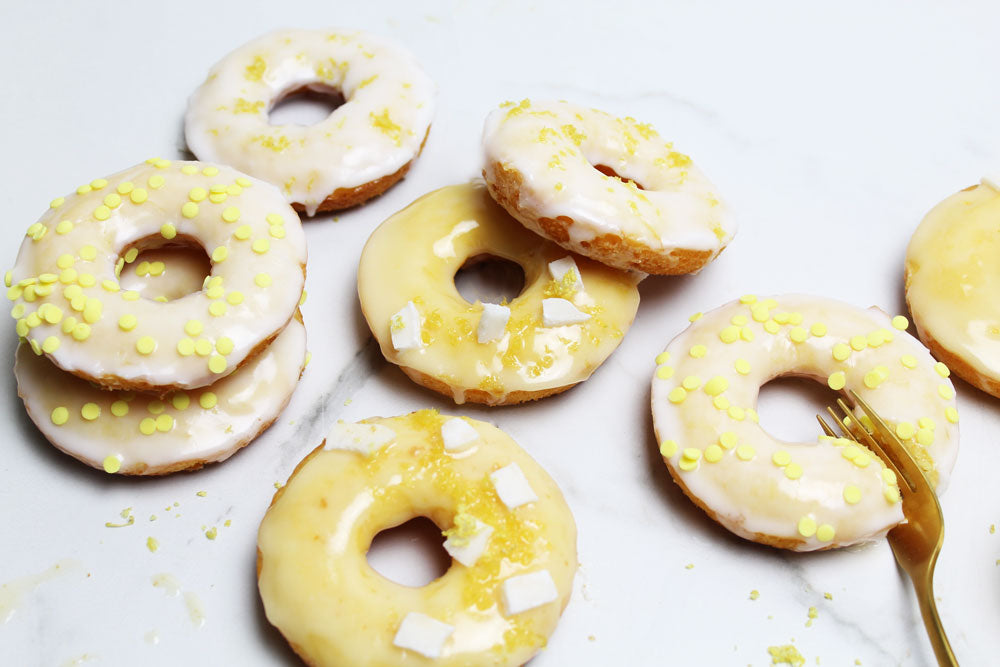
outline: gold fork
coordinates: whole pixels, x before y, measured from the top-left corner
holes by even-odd
[[[892,430],[863,399],[851,390],[851,397],[870,420],[870,425],[862,424],[843,400],[838,400],[837,405],[843,413],[843,418],[832,408],[827,409],[846,438],[865,445],[880,456],[887,466],[896,473],[901,492],[903,513],[906,520],[888,532],[887,538],[898,563],[911,579],[919,604],[925,627],[939,664],[954,666],[958,665],[938,615],[933,592],[933,576],[937,558],[942,546],[944,531],[942,511],[936,495],[923,473]],[[816,415],[824,431],[833,438],[838,436],[820,415]]]

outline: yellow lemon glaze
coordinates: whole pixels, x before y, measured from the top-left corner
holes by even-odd
[[[177,162],[156,158],[124,171],[80,186],[75,193],[57,199],[40,220],[29,227],[12,271],[7,293],[17,315],[16,332],[37,352],[43,352],[60,368],[108,387],[126,389],[205,387],[230,373],[286,325],[294,313],[302,293],[306,256],[305,238],[297,215],[274,187],[229,168],[195,162]],[[198,244],[212,257],[211,276],[199,290],[163,304],[122,287],[118,276],[143,248],[177,245]],[[181,352],[193,338],[185,329],[192,320],[200,323],[200,336],[218,349],[217,342],[226,338],[233,344],[206,356]],[[133,327],[120,327],[121,318],[134,319]],[[270,233],[280,227],[279,238]]]
[[[729,243],[736,231],[735,221],[713,185],[685,154],[679,153],[650,126],[630,118],[617,118],[605,112],[565,102],[523,100],[519,105],[509,101],[488,116],[483,135],[486,181],[494,183],[497,166],[524,174],[517,203],[507,209],[527,226],[538,231],[540,219],[572,219],[564,246],[589,256],[588,241],[608,233],[635,243],[665,257],[678,249],[708,252],[714,257]],[[596,167],[611,169],[618,177],[601,172]]]
[[[357,282],[362,309],[386,359],[406,369],[414,369],[449,386],[456,404],[468,399],[495,404],[504,404],[512,393],[533,393],[552,392],[586,379],[617,347],[634,318],[638,304],[637,274],[618,271],[582,257],[572,256],[580,274],[554,279],[548,263],[568,257],[567,251],[524,229],[490,198],[482,182],[443,188],[424,196],[389,219],[373,232],[362,254]],[[489,255],[517,262],[525,272],[525,288],[509,305],[510,315],[500,338],[480,344],[476,335],[484,305],[465,301],[455,288],[454,275],[469,259]],[[399,350],[393,346],[391,319],[411,301],[420,315],[421,347]],[[542,301],[548,298],[564,298],[589,319],[584,322],[544,327]],[[574,277],[582,279],[583,290],[574,286]]]
[[[568,600],[576,567],[576,526],[561,493],[549,476],[505,434],[488,423],[465,419],[479,437],[458,450],[446,450],[440,432],[447,418],[429,409],[402,417],[369,419],[362,422],[389,434],[389,442],[367,453],[319,447],[304,460],[276,496],[261,525],[258,538],[259,588],[267,617],[310,665],[369,665],[422,664],[459,665],[522,665],[544,646]],[[455,561],[445,575],[418,589],[388,581],[369,566],[365,555],[375,534],[418,516],[428,516],[452,539],[461,537],[462,527],[479,521],[493,529],[485,550],[470,567]],[[416,611],[452,628],[437,658],[429,658],[394,644],[403,619]],[[519,613],[509,614],[501,590],[512,576],[548,571],[558,594],[550,601]],[[489,474],[512,463],[517,463],[538,499],[510,510],[498,497]],[[324,446],[338,445],[332,432]]]
[[[839,390],[858,392],[895,430],[940,493],[944,490],[958,451],[958,432],[954,390],[946,371],[906,329],[905,318],[889,318],[876,308],[865,310],[825,298],[795,295],[766,298],[749,295],[705,314],[674,339],[657,358],[651,395],[654,426],[663,458],[676,481],[717,521],[740,537],[802,551],[849,545],[878,537],[902,520],[898,484],[876,455],[851,441],[823,436],[817,442],[785,442],[771,436],[759,423],[755,410],[760,387],[775,377],[793,375],[810,377]]]
[[[912,237],[906,256],[907,300],[922,338],[967,363],[972,372],[957,363],[954,370],[968,381],[993,393],[979,375],[992,379],[994,386],[1000,377],[1000,292],[1000,190],[983,184],[959,192],[947,198],[928,213]]]
[[[280,30],[263,35],[233,51],[212,68],[205,82],[191,95],[186,116],[186,142],[200,159],[229,164],[283,188],[290,201],[303,205],[312,216],[325,198],[339,188],[353,188],[395,173],[418,154],[431,123],[434,107],[435,86],[410,53],[384,38],[362,32],[331,30]],[[324,120],[311,126],[269,124],[268,112],[284,95],[304,88],[342,93],[346,101]]]
[[[17,351],[14,373],[28,414],[49,441],[59,449],[93,467],[123,474],[140,475],[162,474],[224,460],[270,425],[287,405],[303,368],[306,352],[305,327],[295,317],[270,345],[236,372],[210,386],[192,391],[176,391],[161,397],[135,391],[106,391],[61,370],[44,358],[33,354],[29,345],[22,343]]]

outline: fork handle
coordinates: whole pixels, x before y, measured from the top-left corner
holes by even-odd
[[[934,598],[932,581],[933,569],[924,577],[913,578],[913,583],[927,634],[937,659],[939,666],[958,667],[958,663],[953,652],[939,617]]]

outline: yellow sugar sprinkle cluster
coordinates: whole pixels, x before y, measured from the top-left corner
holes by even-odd
[[[371,125],[390,138],[396,146],[401,146],[402,142],[401,133],[401,127],[390,118],[389,111],[386,107],[380,114],[376,114],[370,111],[370,119]]]

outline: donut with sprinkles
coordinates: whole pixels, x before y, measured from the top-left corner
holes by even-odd
[[[14,266],[5,276],[17,333],[35,354],[46,356],[61,369],[110,389],[166,391],[203,387],[223,378],[258,353],[289,323],[303,295],[307,246],[298,217],[276,188],[228,167],[155,158],[124,171],[80,185],[74,193],[53,200],[48,211],[29,227]],[[211,271],[199,291],[164,302],[121,287],[120,273],[143,250],[177,245],[202,248],[211,260]]]
[[[313,666],[422,664],[519,666],[525,663],[545,645],[569,599],[577,563],[575,522],[554,480],[505,433],[485,422],[423,410],[405,416],[336,424],[323,443],[305,458],[275,495],[258,533],[258,585],[265,613],[305,662]],[[445,574],[419,589],[398,584],[382,576],[369,565],[365,554],[377,533],[423,515],[442,529],[445,549],[454,561]]]
[[[797,295],[766,298],[749,295],[692,319],[692,324],[657,355],[651,394],[653,422],[662,457],[675,481],[695,503],[726,528],[743,538],[787,549],[805,551],[844,546],[878,538],[903,519],[896,476],[876,454],[849,439],[820,436],[818,442],[786,442],[771,436],[759,422],[756,406],[760,387],[777,376],[803,376],[820,381],[850,400],[847,390],[853,390],[890,424],[939,493],[944,491],[957,454],[958,434],[955,394],[946,365],[935,361],[918,340],[906,332],[909,323],[903,315],[890,318],[876,308],[865,310],[829,299]]]
[[[566,102],[524,100],[520,103],[507,102],[487,116],[482,140],[485,157],[483,175],[495,200],[526,227],[572,251],[620,269],[633,269],[652,274],[681,274],[697,272],[723,250],[735,234],[736,224],[714,186],[688,157],[662,138],[650,125]]]
[[[213,67],[204,83],[190,96],[185,125],[187,144],[199,159],[229,164],[280,187],[295,208],[310,214],[352,207],[380,194],[404,177],[414,159],[421,153],[434,113],[435,86],[411,54],[388,40],[362,31],[329,30],[279,30],[262,36],[236,49]],[[325,119],[313,125],[270,125],[268,112],[283,99],[302,90],[343,96],[344,102]]]

